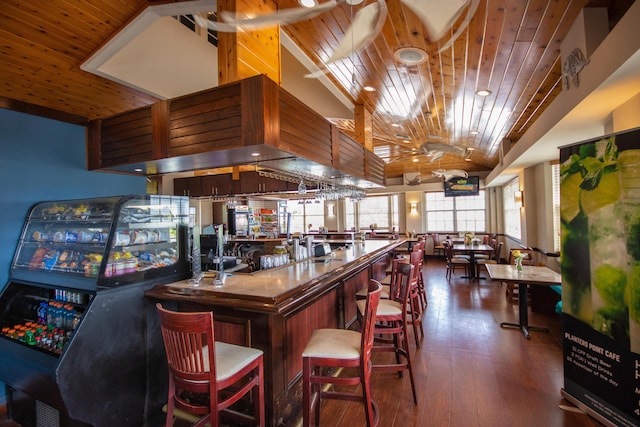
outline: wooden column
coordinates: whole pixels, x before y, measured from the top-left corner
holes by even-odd
[[[362,104],[356,104],[354,112],[355,122],[355,139],[369,151],[373,151],[373,126],[372,113]]]
[[[365,158],[363,159],[365,176],[371,175],[371,169],[367,152],[373,152],[373,124],[372,113],[362,104],[356,104],[354,109],[355,129],[355,140],[363,146],[365,150]]]
[[[218,81],[219,85],[233,82],[260,74],[264,74],[277,83],[281,85],[279,27],[275,26],[264,30],[249,32],[243,31],[228,33],[218,32]],[[277,11],[277,6],[273,0],[265,0],[258,2],[250,0],[219,0],[217,4],[218,15],[221,11],[234,12],[239,19],[258,14],[270,13]]]

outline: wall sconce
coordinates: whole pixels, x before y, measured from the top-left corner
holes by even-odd
[[[524,206],[523,193],[522,191],[518,191],[514,192],[514,202],[516,206],[520,208]]]
[[[410,214],[414,215],[418,213],[417,210],[417,202],[410,202]]]

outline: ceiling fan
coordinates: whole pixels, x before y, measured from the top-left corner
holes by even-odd
[[[237,19],[234,13],[224,11],[220,13],[218,21],[213,21],[198,15],[194,16],[198,25],[220,32],[233,32],[242,29],[251,31],[279,25],[285,25],[313,18],[343,3],[353,7],[365,0],[329,0],[323,3],[315,3],[310,7],[291,8],[246,19]],[[446,49],[453,43],[466,27],[478,8],[480,0],[401,0],[402,4],[418,16],[427,30],[431,40],[436,42],[441,40],[453,24],[462,14],[467,6],[467,13],[461,24],[447,42],[439,47],[439,51]],[[350,26],[329,59],[325,62],[324,67],[317,72],[310,74],[306,77],[318,77],[328,71],[326,67],[330,64],[346,57],[353,52],[367,46],[380,32],[387,16],[387,6],[385,0],[376,0],[357,11]]]
[[[410,173],[405,173],[403,177],[404,179],[404,185],[412,186],[416,186],[425,183],[437,181],[441,179],[444,181],[447,181],[452,178],[468,178],[468,173],[465,171],[457,169],[436,169],[431,172],[432,176],[428,177],[423,176],[420,172]]]

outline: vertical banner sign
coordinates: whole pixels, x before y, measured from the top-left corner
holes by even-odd
[[[561,209],[562,232],[561,264],[562,280],[564,383],[563,396],[605,424],[619,426],[640,426],[640,130],[634,130],[562,148],[560,153],[561,165]]]

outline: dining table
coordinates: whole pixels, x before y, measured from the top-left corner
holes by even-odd
[[[486,254],[490,254],[494,252],[494,248],[490,245],[484,244],[475,244],[453,243],[452,248],[454,253],[461,254],[469,255],[469,259],[470,263],[468,276],[464,276],[462,277],[474,280],[480,279],[484,279],[484,277],[481,277],[477,274],[476,255],[480,253]]]
[[[556,272],[545,266],[532,266],[524,265],[520,272],[515,265],[505,264],[487,264],[486,267],[490,277],[493,280],[518,285],[519,294],[518,297],[519,323],[503,322],[499,325],[503,328],[512,328],[521,330],[526,339],[530,339],[529,331],[549,332],[548,328],[544,327],[528,325],[528,285],[546,286],[561,285],[561,277],[560,273]]]

